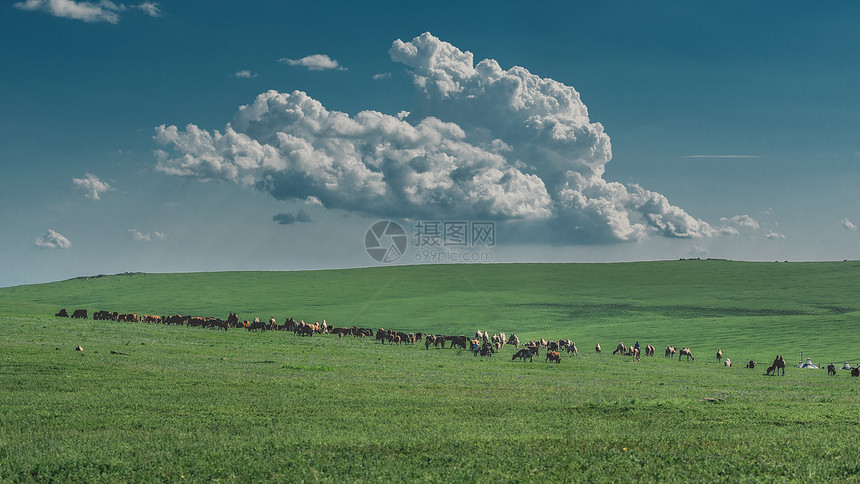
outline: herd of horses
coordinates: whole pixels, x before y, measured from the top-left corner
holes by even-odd
[[[102,310],[93,313],[93,320],[156,323],[222,330],[235,329],[245,329],[249,331],[288,331],[300,336],[312,336],[318,334],[327,334],[365,338],[375,337],[375,341],[385,344],[414,344],[423,341],[427,351],[431,347],[468,349],[476,356],[491,357],[509,344],[516,348],[511,360],[532,361],[541,351],[545,349],[545,362],[560,363],[562,353],[575,356],[579,354],[576,344],[569,339],[555,340],[532,340],[522,344],[518,336],[513,333],[509,337],[503,332],[491,334],[487,331],[477,330],[473,338],[463,335],[425,334],[421,332],[408,332],[352,326],[342,327],[328,324],[325,320],[308,323],[289,317],[280,325],[273,316],[266,322],[257,317],[252,321],[239,319],[237,314],[231,312],[226,319],[178,315],[162,316],[112,312]],[[639,343],[629,346],[620,341],[612,353],[630,357],[639,361],[642,349]],[[690,348],[667,345],[664,352],[666,359],[678,354],[679,361],[685,358],[689,361],[695,360]],[[786,360],[778,354],[766,371],[766,375],[785,374]],[[87,309],[77,309],[70,315],[64,307],[54,316],[71,318],[88,319]],[[727,367],[733,366],[731,360],[723,357],[722,349],[717,349],[716,359]],[[653,357],[657,351],[653,345],[649,344],[644,347],[645,357]],[[860,377],[860,364],[855,368],[849,368],[852,376]],[[836,375],[836,368],[832,364],[827,367],[829,375]],[[596,355],[603,353],[599,341],[594,347]],[[751,369],[756,368],[757,362],[750,360],[745,367]]]

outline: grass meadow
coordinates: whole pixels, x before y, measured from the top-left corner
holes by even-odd
[[[746,263],[723,261],[673,261],[617,264],[506,264],[385,267],[336,271],[118,275],[0,289],[0,482],[624,482],[860,482],[860,378],[790,367],[803,355],[820,364],[860,363],[860,262],[806,263]],[[569,338],[577,342],[581,356],[563,357],[559,364],[512,362],[513,348],[483,359],[461,350],[382,345],[369,339],[328,336],[301,337],[279,332],[218,331],[165,325],[54,318],[59,308],[226,317],[231,310],[243,318],[325,320],[338,325],[469,335],[477,329],[517,333],[522,338]],[[608,354],[618,341],[637,342],[657,346],[657,356],[637,361]],[[691,363],[662,357],[666,344],[690,347],[697,359]],[[778,352],[790,363],[783,378],[764,376],[764,369]],[[719,365],[714,355],[718,347],[736,363],[732,369]],[[742,368],[747,359],[761,363],[755,370]],[[605,347],[602,356],[592,352],[597,340]]]

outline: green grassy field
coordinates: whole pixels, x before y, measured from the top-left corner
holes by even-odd
[[[820,364],[860,361],[860,263],[744,263],[720,261],[675,261],[622,264],[546,264],[421,266],[283,273],[140,274],[103,277],[0,289],[0,481],[148,482],[155,481],[285,482],[402,481],[563,482],[628,481],[859,482],[860,378],[788,367],[784,378],[741,367],[750,358],[766,365],[780,352],[792,366],[802,352]],[[329,323],[467,335],[477,330],[516,332],[522,338],[570,338],[577,342],[582,356],[563,358],[561,364],[511,362],[512,348],[485,360],[460,350],[381,345],[370,340],[234,330],[226,332],[162,325],[73,320],[52,316],[60,307],[154,314],[183,314],[225,317],[230,310],[246,319],[290,316]],[[637,362],[625,357],[592,354],[596,340],[609,350],[619,341],[655,344],[659,356]],[[661,357],[665,344],[689,346],[698,359],[690,363]],[[713,356],[719,347],[737,366],[724,369]]]

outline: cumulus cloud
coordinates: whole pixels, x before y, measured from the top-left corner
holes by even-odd
[[[339,63],[325,54],[314,54],[298,59],[281,58],[279,61],[288,65],[305,67],[312,71],[319,70],[346,70],[346,68],[339,65]]]
[[[287,225],[295,223],[308,223],[312,221],[309,215],[304,210],[300,209],[296,214],[285,212],[279,213],[273,216],[273,220],[279,224],[283,225]]]
[[[35,239],[34,243],[37,247],[49,249],[59,248],[60,249],[67,249],[71,247],[71,242],[67,238],[51,229],[50,229],[45,233],[36,239]]]
[[[386,72],[384,73],[378,73],[372,76],[373,81],[374,80],[390,79],[392,76],[391,72]]]
[[[120,12],[126,11],[129,7],[123,4],[118,4],[108,0],[102,0],[98,2],[80,2],[72,0],[26,0],[13,4],[16,8],[28,11],[41,11],[59,17],[80,20],[87,22],[106,22],[116,24],[120,21]],[[157,17],[162,14],[156,2],[144,2],[131,7],[140,10],[151,17]]]
[[[765,235],[764,233],[764,237],[769,240],[779,240],[784,239],[787,237],[783,234],[782,234],[769,230]]]
[[[323,206],[323,204],[319,198],[314,196],[308,196],[305,200],[306,205],[319,206]]]
[[[845,218],[841,221],[843,228],[844,228],[849,231],[854,232],[858,230],[858,227],[847,218]]]
[[[267,191],[280,200],[318,200],[323,206],[374,215],[415,219],[460,219],[512,221],[530,235],[548,241],[570,243],[601,243],[639,240],[653,235],[676,238],[701,238],[726,233],[670,203],[666,197],[635,184],[628,185],[603,179],[606,164],[611,160],[611,142],[600,123],[591,121],[576,89],[516,66],[505,70],[492,58],[474,63],[473,55],[426,33],[406,42],[396,39],[389,52],[393,61],[407,65],[417,92],[415,106],[394,116],[367,110],[353,116],[328,109],[302,91],[261,93],[251,104],[242,106],[223,130],[205,130],[191,123],[183,128],[163,125],[156,128],[155,140],[172,152],[157,150],[157,168],[165,173],[205,180],[222,180]]]
[[[241,70],[234,73],[235,77],[242,78],[253,78],[257,77],[257,73],[255,73],[249,70]]]
[[[102,193],[115,190],[113,187],[106,182],[101,181],[96,175],[87,172],[83,178],[73,178],[72,182],[76,188],[82,190],[84,193],[85,197],[90,198],[95,200],[99,200]]]
[[[137,241],[150,241],[154,239],[157,240],[162,240],[166,238],[165,234],[158,232],[148,233],[144,233],[135,228],[130,228],[128,232],[131,239]]]

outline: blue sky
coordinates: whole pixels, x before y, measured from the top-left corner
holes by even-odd
[[[860,258],[860,142],[860,34],[855,24],[860,8],[855,2],[551,2],[433,2],[415,6],[400,2],[345,5],[341,2],[146,2],[128,3],[29,0],[7,4],[0,18],[0,250],[0,286],[127,271],[292,270],[377,265],[364,249],[366,230],[378,220],[396,220],[413,239],[420,221],[492,221],[496,227],[493,261],[614,261],[711,257],[750,260],[836,260]],[[398,263],[415,263],[419,247],[412,243]]]

